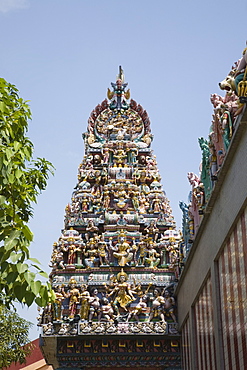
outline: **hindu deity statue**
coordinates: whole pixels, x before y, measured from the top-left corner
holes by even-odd
[[[117,274],[117,280],[118,282],[112,292],[108,294],[108,297],[112,296],[115,292],[116,293],[116,297],[113,303],[113,306],[119,317],[120,313],[119,308],[128,313],[128,309],[127,307],[129,306],[130,302],[135,301],[135,297],[133,295],[131,291],[130,286],[127,282],[127,274],[122,270],[121,272]]]
[[[113,250],[113,256],[117,259],[118,263],[118,265],[122,267],[131,262],[134,254],[130,251],[132,249],[131,248],[130,244],[126,241],[126,237],[124,232],[121,232],[119,235],[117,244],[114,246],[109,247]]]
[[[78,288],[77,287],[77,282],[75,279],[71,278],[69,284],[69,290],[67,294],[66,295],[69,299],[69,317],[72,318],[78,313],[78,307],[80,300],[80,292]]]

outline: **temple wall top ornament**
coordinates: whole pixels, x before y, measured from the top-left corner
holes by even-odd
[[[226,92],[224,96],[217,94],[212,94],[210,98],[213,108],[212,122],[210,127],[208,139],[199,138],[199,145],[202,151],[202,160],[200,166],[200,175],[198,176],[192,173],[188,173],[188,179],[192,187],[189,198],[189,204],[180,203],[180,207],[183,212],[183,225],[184,253],[185,258],[189,251],[201,222],[206,207],[212,191],[216,182],[222,165],[227,154],[239,115],[241,114],[247,102],[247,48],[244,48],[242,58],[235,62],[227,76],[219,83],[219,88]]]

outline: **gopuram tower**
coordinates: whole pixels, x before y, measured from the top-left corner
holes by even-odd
[[[97,105],[89,117],[87,131],[83,136],[85,144],[85,154],[78,170],[78,180],[72,194],[71,204],[66,205],[64,227],[58,241],[54,243],[51,260],[52,268],[50,276],[56,296],[56,302],[46,307],[41,315],[39,324],[42,328],[41,346],[48,364],[52,364],[55,369],[138,369],[181,369],[179,336],[177,331],[176,306],[173,294],[179,271],[180,247],[180,236],[176,229],[169,202],[163,190],[155,156],[151,148],[152,137],[148,113],[131,98],[120,66],[116,82],[111,84],[112,90],[108,89],[107,98],[101,104]]]

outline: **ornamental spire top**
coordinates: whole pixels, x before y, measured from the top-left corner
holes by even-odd
[[[124,81],[124,72],[121,66],[119,66],[119,72],[116,78],[116,80],[120,79],[123,83]]]
[[[129,103],[128,105],[127,100],[129,100],[130,96],[130,90],[125,91],[126,87],[127,87],[128,83],[124,83],[124,75],[123,70],[121,66],[119,66],[119,73],[117,76],[116,83],[111,83],[111,85],[113,89],[113,91],[112,91],[108,88],[107,96],[110,101],[111,99],[111,102],[109,106],[111,110],[116,110],[119,112],[122,110],[127,110],[129,107]]]

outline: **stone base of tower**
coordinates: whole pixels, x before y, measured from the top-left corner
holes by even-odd
[[[58,370],[84,370],[88,369],[93,370],[116,369],[120,370],[125,369],[133,370],[138,369],[161,370],[176,370],[181,369],[180,340],[180,335],[152,336],[137,336],[133,335],[124,337],[115,335],[96,337],[79,336],[62,338],[53,336],[54,337],[44,338],[41,348],[48,363]]]
[[[128,336],[124,338],[120,336],[99,337],[80,337],[82,336],[63,338],[53,337],[45,338],[41,347],[47,362],[52,365],[54,369],[63,370],[67,370],[72,369],[76,370],[113,369],[127,369],[132,370],[136,369],[175,370],[181,369],[180,343],[180,339],[179,335],[166,337],[158,336]]]

